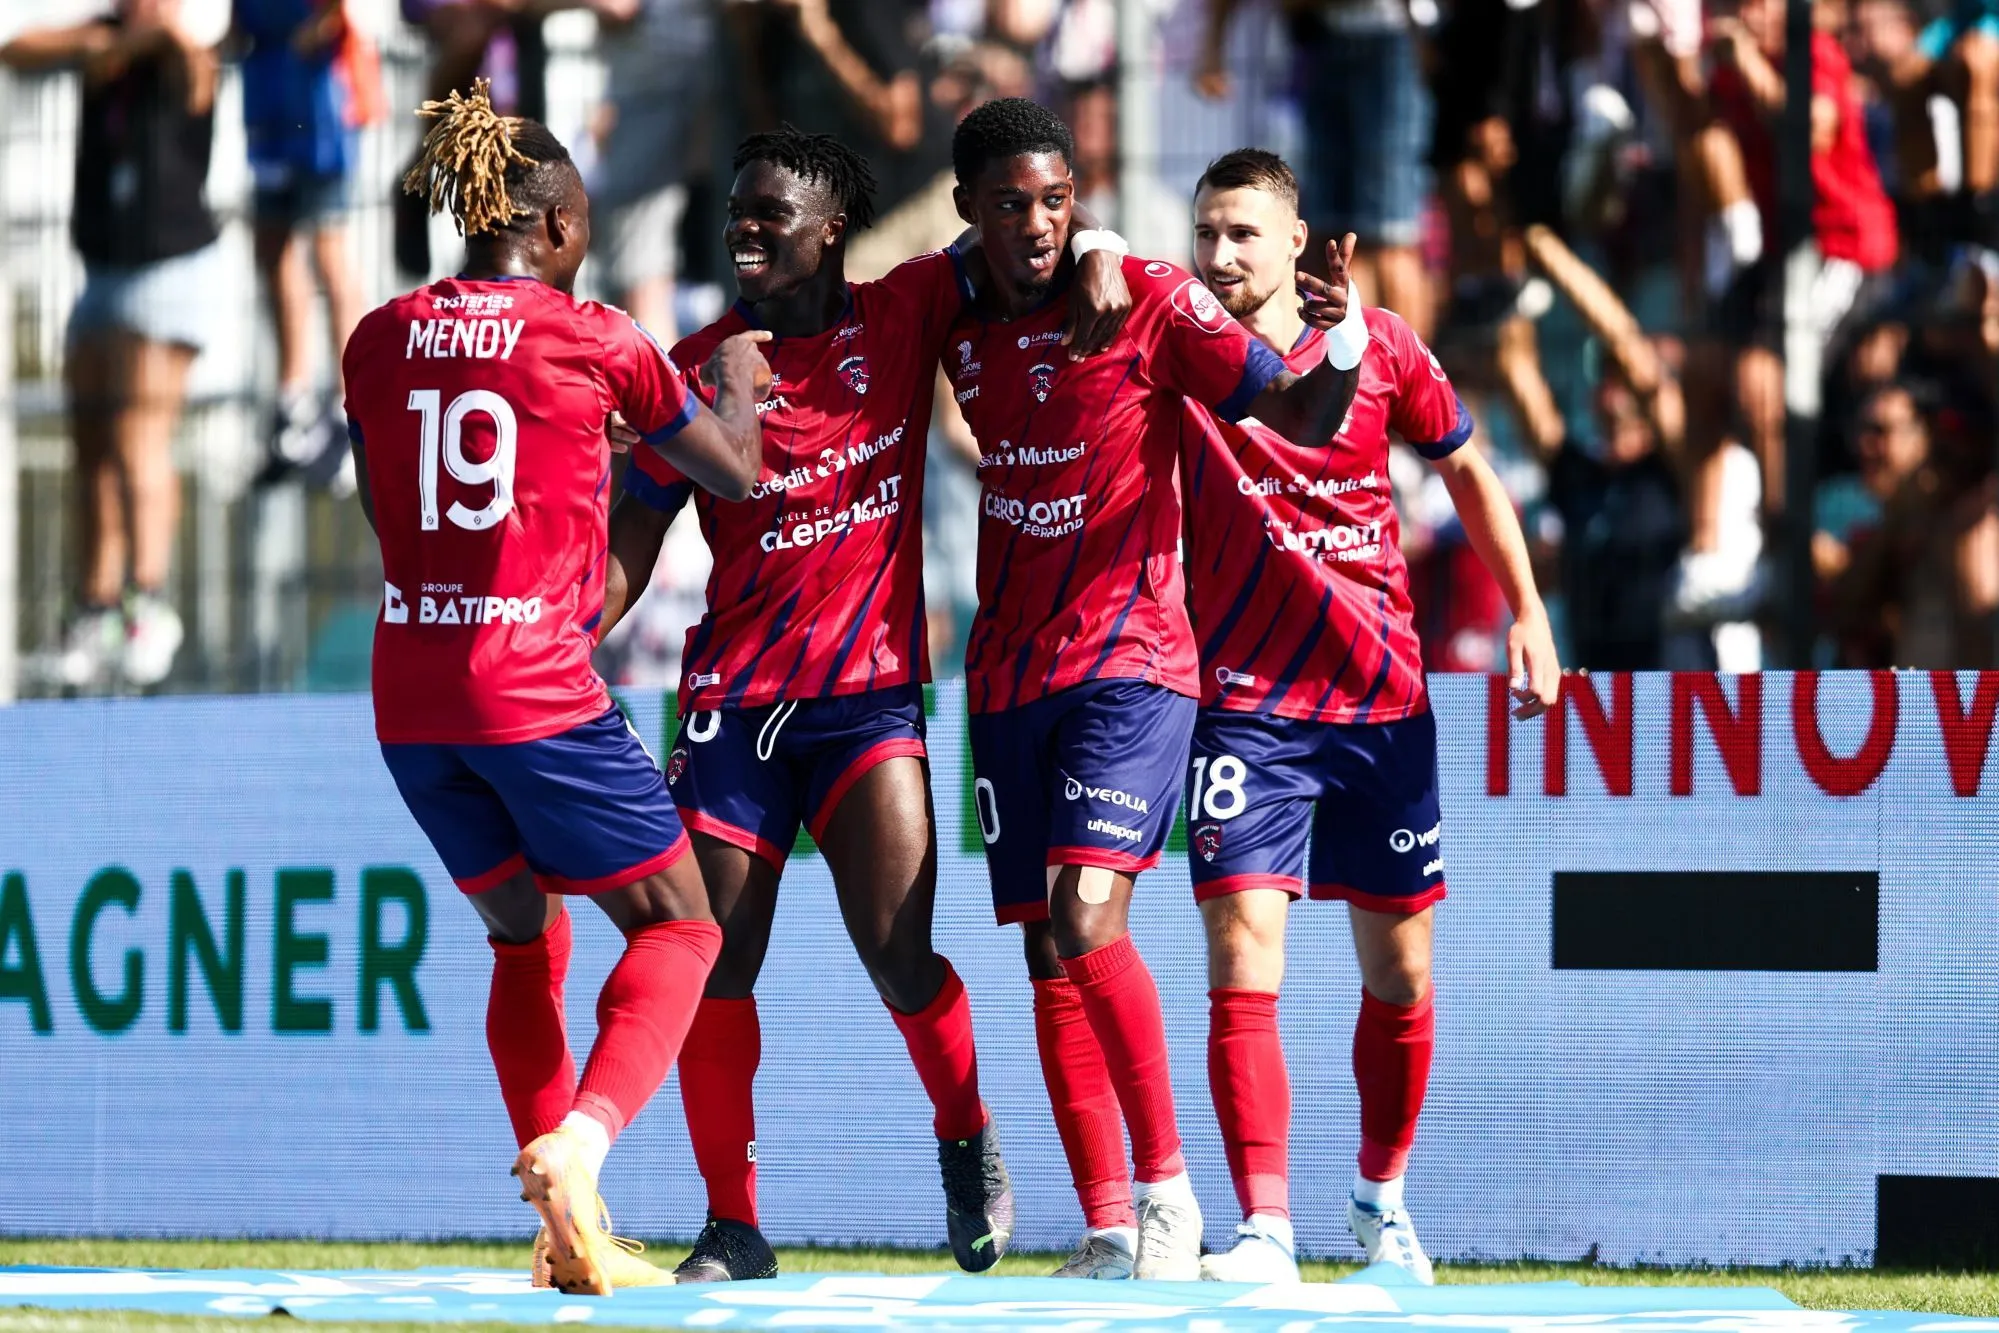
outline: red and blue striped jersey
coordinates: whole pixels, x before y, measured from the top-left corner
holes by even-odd
[[[1012,708],[1091,679],[1136,678],[1194,697],[1197,666],[1178,553],[1182,503],[1177,472],[1185,394],[1230,421],[1285,369],[1280,358],[1237,323],[1201,283],[1172,264],[1128,258],[1122,264],[1134,305],[1124,330],[1106,353],[1073,363],[1059,341],[1069,302],[1065,294],[1013,322],[988,321],[968,312],[957,321],[944,352],[944,367],[980,448],[981,505],[978,574],[979,606],[967,648],[968,703],[975,714]]]
[[[656,455],[635,451],[624,485],[633,498],[665,512],[676,512],[691,493],[713,560],[703,619],[688,632],[680,697],[682,712],[862,692],[930,679],[921,571],[923,462],[940,346],[968,291],[955,250],[912,258],[878,281],[850,286],[847,309],[832,327],[813,337],[776,339],[762,347],[774,373],[770,392],[760,404],[764,464],[748,500],[730,503],[700,491]],[[675,362],[697,368],[725,338],[752,327],[753,311],[739,303],[727,316],[675,345]]]
[[[378,738],[387,743],[498,744],[543,739],[594,719],[612,705],[590,661],[603,604],[610,463],[605,421],[614,409],[653,443],[664,443],[695,418],[698,406],[666,353],[621,310],[573,298],[537,281],[447,279],[391,300],[362,319],[343,352],[349,431],[365,445],[366,477],[384,568],[384,604],[375,632],[372,672]]]
[[[1435,357],[1401,318],[1383,309],[1365,310],[1370,337],[1350,411],[1330,447],[1304,448],[1250,418],[1231,424],[1189,399],[1183,468],[1188,494],[1187,555],[1204,706],[1323,722],[1389,722],[1423,712],[1429,706],[1388,468],[1389,431],[1395,431],[1428,459],[1443,458],[1468,440],[1474,425]],[[1310,329],[1284,360],[1294,372],[1305,373],[1325,356],[1325,337]]]

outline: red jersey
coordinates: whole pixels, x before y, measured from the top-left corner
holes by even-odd
[[[344,354],[349,429],[365,444],[367,477],[384,567],[384,603],[375,635],[372,681],[379,739],[391,743],[490,744],[539,740],[593,719],[611,706],[590,660],[602,607],[610,460],[604,422],[614,408],[651,443],[664,443],[693,419],[698,407],[663,349],[620,310],[575,299],[537,281],[446,279],[391,301],[362,319]]]
[[[1851,66],[1839,42],[1827,32],[1814,31],[1812,51],[1812,96],[1829,99],[1838,109],[1836,136],[1827,150],[1812,153],[1811,166],[1815,195],[1812,224],[1824,258],[1849,260],[1869,274],[1893,267],[1898,255],[1897,219],[1866,138],[1863,112],[1856,94]],[[1720,111],[1741,144],[1750,181],[1768,235],[1775,236],[1776,178],[1774,138],[1770,123],[1737,71],[1725,66],[1714,73],[1713,89]]]
[[[714,560],[703,619],[689,633],[680,699],[682,710],[760,706],[774,701],[849,694],[930,679],[921,573],[923,464],[940,345],[968,290],[954,249],[910,259],[877,282],[850,286],[847,308],[835,326],[814,337],[776,339],[762,347],[774,376],[769,396],[760,405],[764,468],[747,501],[729,502],[698,492],[697,512]],[[624,486],[638,500],[670,514],[686,501],[691,485],[658,455],[636,453]],[[695,367],[726,337],[754,326],[751,308],[739,303],[726,317],[675,345],[675,361]]]
[[[1169,263],[1128,258],[1122,264],[1134,305],[1124,330],[1106,353],[1075,363],[1059,343],[1068,305],[1066,295],[1011,323],[968,315],[957,322],[944,353],[944,367],[979,446],[982,496],[977,580],[980,604],[967,649],[968,704],[975,714],[1013,708],[1093,678],[1137,678],[1189,696],[1197,694],[1195,654],[1178,555],[1181,508],[1176,462],[1185,425],[1183,393],[1232,421],[1284,368],[1282,360],[1248,333],[1195,278]]]
[[[1250,418],[1230,425],[1194,402],[1187,403],[1183,469],[1189,491],[1188,564],[1204,706],[1321,722],[1390,722],[1427,709],[1423,669],[1389,474],[1390,429],[1431,460],[1446,456],[1468,440],[1474,425],[1435,357],[1400,317],[1384,309],[1365,309],[1369,335],[1355,398],[1331,447],[1304,448]],[[1305,373],[1325,357],[1325,335],[1310,328],[1284,361],[1294,372]]]

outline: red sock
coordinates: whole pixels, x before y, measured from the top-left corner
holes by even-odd
[[[757,1226],[755,1149],[756,1139],[753,1086],[762,1050],[757,1002],[753,997],[741,999],[702,999],[678,1062],[682,1099],[696,1161],[707,1188],[710,1215]]]
[[[1163,1019],[1157,987],[1128,935],[1088,953],[1062,961],[1066,974],[1076,984],[1091,1030],[1096,1036],[1131,1137],[1135,1179],[1143,1184],[1163,1180],[1186,1171],[1175,1115]]]
[[[1076,985],[1066,978],[1033,981],[1036,1036],[1043,1071],[1057,1127],[1088,1227],[1099,1228],[1136,1225],[1118,1102],[1104,1058],[1086,1015]]]
[[[947,959],[942,959],[945,971],[944,983],[931,1003],[913,1015],[888,1008],[905,1041],[912,1060],[934,1107],[934,1131],[940,1140],[965,1140],[979,1133],[988,1118],[979,1091],[976,1053],[968,997],[960,978]]]
[[[1431,994],[1412,1006],[1393,1006],[1363,990],[1353,1049],[1353,1064],[1360,1102],[1361,1144],[1358,1156],[1359,1174],[1370,1180],[1389,1180],[1403,1175],[1427,1088],[1434,1047],[1434,1008]]]
[[[1209,1082],[1230,1170],[1243,1214],[1264,1213],[1288,1217],[1288,1133],[1291,1105],[1288,1077],[1278,1024],[1277,994],[1237,989],[1212,989],[1208,1057]]]
[[[502,1094],[519,1147],[556,1128],[575,1102],[576,1075],[566,1036],[564,1013],[564,983],[571,956],[571,921],[566,910],[535,940],[522,945],[491,940],[494,962],[486,1022],[487,1039]]]
[[[711,921],[671,921],[629,931],[625,951],[609,975],[597,1001],[598,1035],[581,1078],[574,1108],[603,1122],[613,1142],[659,1087],[681,1047],[723,939],[720,928]]]

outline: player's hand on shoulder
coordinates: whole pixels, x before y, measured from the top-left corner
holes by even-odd
[[[1121,332],[1133,309],[1133,298],[1124,277],[1122,257],[1111,250],[1091,250],[1077,264],[1076,277],[1062,336],[1072,361],[1082,360],[1108,350]]]
[[[1328,279],[1322,279],[1299,269],[1294,279],[1301,298],[1300,315],[1309,327],[1327,330],[1339,324],[1347,314],[1349,294],[1349,270],[1357,239],[1354,233],[1348,232],[1339,241],[1327,241]]]
[[[1537,609],[1516,620],[1508,632],[1509,686],[1515,705],[1512,716],[1517,720],[1527,720],[1541,716],[1557,703],[1562,675],[1549,621],[1545,612]]]
[[[747,330],[723,339],[701,369],[702,382],[720,391],[747,391],[753,401],[761,401],[772,384],[772,372],[760,346],[771,341],[772,336],[768,330]]]

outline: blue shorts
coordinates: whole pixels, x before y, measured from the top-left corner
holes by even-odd
[[[927,757],[921,685],[912,684],[857,694],[788,701],[747,709],[725,707],[688,714],[667,763],[667,781],[689,828],[754,853],[781,869],[803,823],[817,841],[846,792],[873,767],[896,756]]]
[[[593,894],[620,888],[661,872],[685,855],[689,842],[656,764],[616,707],[595,720],[552,737],[522,743],[489,745],[382,744],[384,759],[407,805],[461,891],[471,895],[488,891],[528,868],[546,893]]]
[[[1175,818],[1180,777],[1197,708],[1196,701],[1159,686],[1128,678],[1087,682],[1014,708],[969,718],[976,809],[986,849],[996,917],[1001,923],[1047,920],[1048,867],[1067,865],[1094,866],[1134,875],[1156,864]]]
[[[1345,900],[1372,912],[1417,913],[1445,897],[1434,715],[1427,712],[1390,723],[1323,723],[1207,708],[1195,726],[1188,773],[1189,853],[1196,901],[1254,888],[1280,888],[1297,898],[1307,882],[1313,899]],[[1309,881],[1301,880],[1310,833]]]
[[[1418,243],[1431,105],[1419,71],[1413,35],[1405,29],[1370,32],[1325,33],[1299,48],[1298,83],[1306,146],[1304,170],[1307,221],[1330,237],[1354,230],[1365,244],[1406,246]]]

